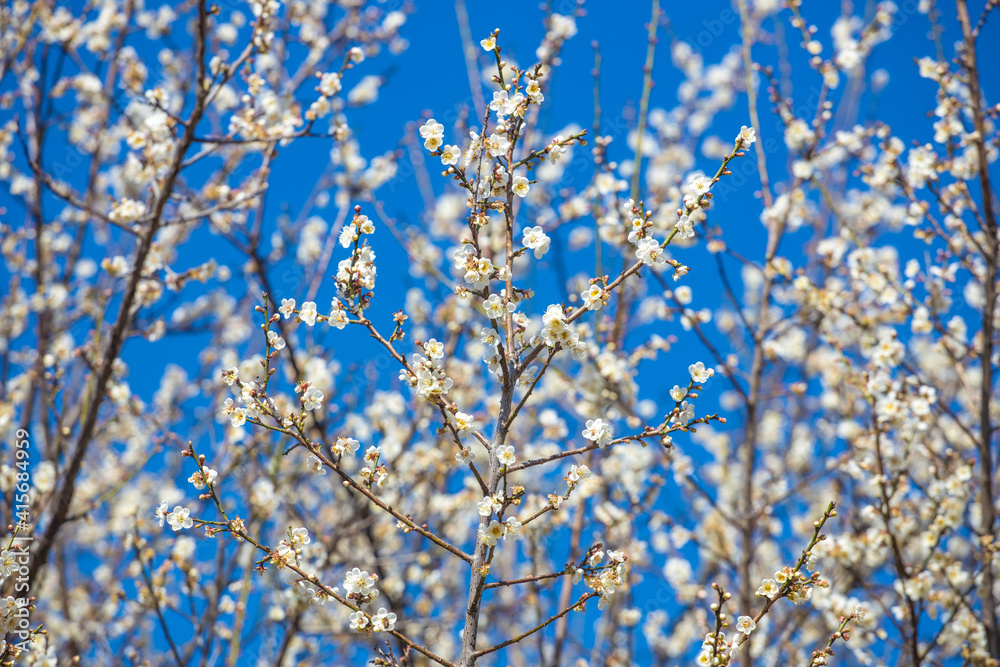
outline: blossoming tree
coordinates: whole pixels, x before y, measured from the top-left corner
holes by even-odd
[[[997,3],[885,3],[835,16],[796,0],[738,0],[694,33],[652,2],[633,111],[609,122],[602,103],[610,76],[594,43],[593,108],[576,124],[549,127],[558,75],[581,64],[563,56],[587,19],[582,2],[543,8],[544,36],[535,53],[507,53],[505,27],[475,38],[463,0],[455,9],[471,95],[404,96],[386,82],[416,7],[382,2],[188,1],[154,8],[138,0],[101,0],[76,10],[44,0],[18,0],[0,10],[0,104],[10,115],[0,131],[5,289],[0,320],[3,516],[9,528],[0,556],[0,662],[130,664],[630,665],[635,664],[1000,664],[996,340],[1000,241],[993,179],[1000,138],[981,58],[995,36]],[[901,131],[862,112],[891,84],[889,71],[869,69],[872,53],[918,22],[932,31],[927,53],[909,67],[930,93],[897,112],[935,117]],[[414,104],[398,148],[363,158],[364,119],[374,104]],[[393,216],[402,183],[414,181],[417,225]],[[662,95],[652,76],[666,56],[683,81]],[[703,50],[729,27],[738,42],[710,65]]]

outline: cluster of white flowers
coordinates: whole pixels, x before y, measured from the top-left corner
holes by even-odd
[[[116,204],[108,214],[108,218],[113,221],[121,223],[128,223],[137,221],[141,219],[146,215],[147,211],[145,204],[141,202],[126,197]]]
[[[514,517],[508,517],[505,521],[501,522],[496,519],[492,519],[488,525],[479,524],[477,537],[479,542],[493,548],[501,538],[505,542],[509,538],[516,539],[519,535],[523,525]]]
[[[112,257],[105,257],[100,264],[101,268],[108,272],[112,277],[119,278],[126,276],[130,270],[130,266],[128,260],[122,256],[118,255]]]
[[[327,317],[319,314],[317,304],[312,301],[306,301],[296,310],[296,299],[281,299],[281,305],[278,309],[279,313],[287,320],[296,314],[297,320],[309,326],[315,326],[316,322],[326,320],[330,326],[343,330],[350,321],[348,313],[341,301],[335,298],[331,300],[331,312]],[[274,332],[268,331],[268,340],[272,341],[272,346],[279,350],[285,348],[285,342]]]
[[[543,342],[551,348],[561,347],[569,350],[575,359],[582,359],[587,353],[587,344],[580,337],[572,325],[567,320],[567,316],[562,306],[558,304],[550,304],[542,317],[543,329],[539,340],[533,339],[532,344]]]
[[[454,266],[462,275],[464,280],[475,290],[480,290],[487,286],[497,269],[490,260],[484,257],[478,257],[475,250],[471,245],[463,244],[454,252]]]
[[[0,633],[6,634],[16,631],[18,627],[19,619],[23,617],[20,611],[20,606],[16,598],[12,596],[8,596],[5,598],[0,599]]]
[[[429,151],[434,151],[441,147],[443,143],[444,126],[440,123],[436,122],[434,118],[430,118],[420,127],[419,132],[420,136],[424,139],[424,147]]]
[[[339,240],[340,245],[344,248],[348,248],[357,243],[361,236],[373,234],[375,230],[373,222],[365,215],[356,215],[351,223],[346,225],[342,228]]]
[[[608,565],[601,568],[592,573],[588,573],[584,578],[586,585],[599,594],[599,609],[604,609],[611,601],[617,589],[627,582],[628,569],[627,562],[628,558],[622,550],[609,550],[606,555],[610,561]],[[590,567],[598,567],[603,560],[605,553],[599,550],[592,554],[587,562]]]
[[[178,456],[154,457],[165,478],[183,480],[249,518],[207,522],[206,534],[245,535],[288,524],[290,530],[261,563],[284,568],[291,591],[259,580],[269,625],[207,624],[190,643],[194,662],[216,633],[265,631],[261,646],[279,642],[296,594],[319,602],[334,589],[324,586],[365,554],[391,599],[405,600],[425,648],[458,665],[458,632],[435,632],[465,608],[470,570],[440,560],[472,553],[474,591],[506,577],[560,571],[562,551],[492,560],[492,547],[519,534],[514,508],[541,533],[571,525],[625,549],[651,574],[645,546],[667,561],[662,570],[679,605],[676,618],[622,607],[607,622],[607,662],[628,663],[641,615],[651,663],[682,663],[704,634],[704,580],[754,542],[752,570],[764,574],[779,553],[796,552],[805,509],[846,484],[853,500],[820,548],[836,569],[830,580],[855,588],[816,596],[819,614],[805,615],[780,601],[771,625],[797,620],[796,642],[767,642],[749,609],[698,660],[723,665],[741,644],[760,663],[783,664],[825,640],[826,622],[856,609],[856,566],[870,573],[862,588],[886,611],[850,643],[857,662],[878,661],[885,645],[898,646],[901,661],[986,666],[995,648],[981,613],[990,606],[989,486],[982,429],[997,413],[982,322],[990,319],[993,234],[983,175],[997,159],[995,102],[973,84],[978,74],[964,41],[947,40],[913,69],[932,81],[924,135],[899,135],[873,118],[854,123],[837,77],[855,77],[859,99],[877,98],[889,75],[864,61],[892,27],[894,5],[885,1],[861,18],[846,10],[829,31],[809,23],[810,3],[753,0],[746,19],[769,29],[744,35],[756,58],[787,60],[767,38],[787,18],[824,92],[807,101],[809,82],[775,98],[776,117],[763,147],[754,128],[722,129],[755,70],[768,79],[768,61],[746,63],[734,49],[715,62],[683,40],[671,40],[669,55],[683,77],[672,101],[606,136],[586,136],[595,169],[587,184],[569,158],[584,143],[582,127],[547,128],[537,109],[577,26],[574,17],[547,12],[537,66],[520,67],[494,32],[482,41],[483,81],[494,83],[477,119],[456,111],[415,124],[425,148],[444,165],[444,190],[432,186],[432,211],[401,237],[399,279],[412,283],[389,336],[384,312],[364,318],[375,277],[371,219],[343,214],[352,200],[385,201],[375,189],[395,175],[406,149],[370,158],[359,149],[374,128],[353,108],[378,96],[381,77],[366,76],[348,93],[354,63],[400,52],[405,14],[369,0],[335,13],[322,3],[251,0],[252,13],[225,6],[204,23],[186,2],[122,13],[109,1],[82,13],[60,6],[38,13],[24,0],[0,11],[0,24],[22,26],[6,108],[38,111],[37,123],[75,151],[62,157],[14,140],[24,128],[11,120],[0,127],[0,177],[19,210],[59,200],[40,225],[0,225],[3,260],[12,277],[0,309],[0,345],[12,367],[0,404],[0,432],[46,416],[133,465],[103,466],[99,454],[83,461],[73,502],[94,515],[81,548],[70,521],[51,550],[100,555],[84,616],[60,613],[58,600],[36,600],[49,634],[37,640],[61,651],[102,641],[104,627],[129,638],[150,624],[152,607],[118,603],[144,586],[136,574],[156,574],[156,596],[200,609],[214,593],[228,616],[246,566],[206,573],[194,535],[175,532],[203,525],[164,485],[158,531],[131,554],[131,523],[118,510],[149,490],[142,446],[166,432],[210,432],[219,417],[216,469],[180,470]],[[152,343],[167,330],[210,329],[213,341],[182,371],[156,352],[145,361],[167,367],[151,401],[130,390],[125,378],[149,375],[76,325],[111,321],[139,309],[157,319],[140,332]],[[739,256],[741,295],[656,289],[668,265],[681,277],[688,246],[701,237],[715,256]],[[268,284],[287,262],[310,278],[296,299],[281,299],[280,323],[265,309],[262,348],[235,285],[180,290],[189,279]],[[375,336],[423,402],[381,378],[370,393],[350,365],[362,351],[334,347],[321,323],[343,330],[353,319]],[[715,346],[712,367],[691,363],[689,380],[669,390],[666,425],[645,379],[658,353],[682,349],[691,330]],[[149,255],[91,257],[104,232],[84,225],[95,214],[140,237],[154,200],[163,205]],[[331,151],[296,195],[270,182],[293,150],[273,150],[299,137]],[[514,585],[483,597],[474,652],[525,630],[491,622],[515,594]],[[237,240],[253,258],[200,267],[185,254],[206,232]],[[804,603],[821,580],[784,569],[759,583],[761,598]],[[625,585],[624,555],[573,567],[606,599]],[[371,611],[349,601],[353,630],[392,631],[397,619],[370,596]],[[717,399],[723,413],[754,409],[753,433],[724,428],[724,417],[696,419],[694,402]],[[735,247],[741,234],[724,218],[735,210],[761,219],[758,247]],[[665,479],[670,468],[686,512],[661,517]],[[155,42],[185,24],[196,43],[207,26],[207,50]],[[323,654],[338,638],[308,632],[287,648]],[[769,178],[752,159],[730,164],[756,147],[790,173]],[[54,488],[56,465],[43,461],[32,476],[39,500]],[[38,66],[46,44],[74,54],[57,73]],[[317,307],[324,273],[336,273],[338,290],[327,314]],[[94,368],[111,366],[107,391],[81,391]],[[716,371],[734,380],[732,391],[701,390]],[[92,435],[77,433],[87,414],[112,418]],[[454,297],[439,281],[454,246]],[[569,441],[582,430],[584,449],[619,445],[574,458]],[[18,469],[2,464],[0,491],[10,495]],[[0,549],[0,576],[15,571],[17,552]],[[697,448],[698,458],[673,451],[670,431]],[[207,394],[209,367],[234,390]],[[761,352],[761,382],[737,382]],[[52,172],[47,196],[25,164]],[[556,250],[557,285],[537,273]],[[621,256],[654,269],[614,274]],[[59,572],[43,561],[36,572],[43,590]],[[315,608],[306,626],[341,626]],[[77,154],[95,156],[96,174],[76,168]],[[312,542],[302,520],[337,538]],[[724,519],[705,491],[722,506],[748,509]],[[89,573],[67,568],[67,591]],[[47,336],[35,345],[34,320],[47,322]],[[514,408],[508,422],[494,425],[498,406]],[[259,452],[284,450],[261,471]],[[486,434],[504,431],[510,444],[490,445]],[[621,208],[632,175],[641,189]],[[530,299],[566,292],[563,305]],[[339,210],[337,228],[315,213]],[[478,354],[502,383],[480,372]],[[199,572],[216,586],[189,585]],[[153,51],[134,43],[144,29]],[[951,15],[934,19],[954,34]],[[398,354],[412,340],[413,361]]]
[[[813,586],[808,583],[809,578],[804,573],[787,568],[775,572],[773,578],[765,578],[756,591],[757,597],[764,597],[773,600],[787,584],[788,586],[786,594],[789,600],[796,604],[802,604],[811,598],[813,591]],[[805,565],[811,569],[815,567],[816,561],[815,554],[810,554],[810,559]]]
[[[503,508],[504,497],[501,492],[494,493],[496,494],[484,496],[482,500],[477,503],[478,514],[483,517],[488,517],[495,512],[499,514]]]
[[[330,447],[333,454],[337,456],[353,455],[358,451],[360,444],[358,440],[340,435]]]
[[[302,553],[302,547],[311,543],[311,538],[306,527],[301,527],[290,530],[288,539],[282,539],[277,546],[271,553],[271,559],[279,569],[291,565],[297,565],[301,559]]]
[[[317,72],[316,75],[319,79],[319,83],[315,89],[320,95],[310,106],[306,114],[306,118],[310,120],[326,117],[332,109],[331,98],[337,95],[342,89],[342,75],[338,72]]]
[[[378,574],[371,574],[356,567],[347,572],[343,584],[346,597],[360,605],[369,603],[378,597],[380,593],[375,586],[378,580]]]
[[[502,371],[500,346],[501,348],[501,340],[497,331],[489,327],[482,327],[480,331],[480,342],[484,345],[485,349],[483,357],[483,361],[487,364],[488,370],[492,375],[499,375]]]
[[[375,585],[379,577],[355,567],[347,573],[343,583],[344,590],[347,598],[359,606],[371,603],[379,596],[379,592]],[[397,617],[395,613],[390,613],[384,608],[379,608],[376,613],[369,615],[359,609],[350,614],[350,628],[355,631],[386,632],[394,630]]]
[[[286,141],[303,124],[303,116],[300,106],[294,99],[267,88],[263,88],[264,80],[255,73],[249,76],[251,86],[259,85],[264,89],[259,89],[255,99],[249,96],[243,99],[244,103],[249,103],[252,99],[257,104],[247,104],[240,110],[231,115],[228,128],[230,133],[244,139],[257,141],[271,139],[280,139]]]
[[[126,139],[127,145],[134,150],[141,150],[143,160],[136,159],[134,155],[130,155],[126,164],[138,176],[142,175],[146,176],[161,175],[169,168],[175,148],[173,129],[174,122],[163,109],[146,107],[131,119],[134,124],[134,129],[130,131]],[[152,105],[168,108],[171,97],[161,88],[145,91],[144,97]],[[129,212],[134,213],[135,209]]]
[[[510,97],[507,90],[499,90],[493,92],[493,98],[489,105],[490,109],[496,113],[499,120],[503,120],[508,116],[514,113],[517,109],[524,101],[524,95],[519,92]]]
[[[361,246],[354,251],[351,258],[339,261],[336,277],[338,286],[345,295],[354,295],[357,286],[367,290],[373,289],[376,277],[375,254],[369,246]]]
[[[383,607],[369,617],[366,613],[360,610],[351,613],[349,617],[351,629],[357,631],[384,632],[390,632],[394,630],[397,617],[395,613],[389,612]]]
[[[381,454],[381,447],[377,446],[370,446],[366,452],[363,458],[366,465],[359,470],[358,474],[369,486],[373,485],[378,488],[383,488],[388,480],[388,471],[385,465],[380,462]]]
[[[445,395],[450,390],[454,383],[447,375],[440,360],[427,357],[415,352],[410,358],[410,372],[403,368],[399,374],[399,380],[414,388],[419,396],[429,399]]]

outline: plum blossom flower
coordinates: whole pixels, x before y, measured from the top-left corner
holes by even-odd
[[[659,242],[649,236],[640,240],[635,251],[636,257],[646,265],[651,266],[661,265],[665,263],[666,259],[663,253],[663,249]]]
[[[694,174],[689,180],[687,185],[688,189],[696,196],[704,195],[711,189],[712,183],[712,179],[701,174]]]
[[[443,165],[455,165],[461,157],[462,153],[461,149],[457,146],[453,145],[445,145],[441,150],[440,158]]]
[[[299,319],[309,326],[314,326],[318,313],[315,302],[307,301],[302,304],[299,311]]]
[[[535,226],[523,229],[523,238],[522,243],[525,247],[533,250],[536,258],[540,258],[549,250],[550,238],[544,232],[540,226]]]
[[[479,542],[491,547],[496,545],[497,541],[505,537],[506,531],[506,525],[494,519],[490,523],[487,527],[480,526],[478,530],[478,536]]]
[[[394,625],[397,619],[397,615],[388,611],[384,608],[379,608],[376,614],[372,615],[371,620],[372,630],[375,632],[389,632],[394,630]]]
[[[338,72],[330,72],[322,74],[319,85],[317,89],[322,96],[331,97],[337,94],[342,89],[341,76]]]
[[[606,298],[604,289],[599,284],[591,284],[588,288],[581,293],[584,305],[588,310],[597,310],[603,307]]]
[[[187,480],[198,490],[204,489],[206,485],[210,486],[214,486],[218,476],[218,471],[209,467],[205,467],[203,472],[199,470],[193,473]]]
[[[479,515],[484,517],[488,517],[494,512],[499,513],[503,507],[503,499],[502,494],[497,494],[484,496],[482,500],[477,503],[477,507]]]
[[[737,138],[740,142],[740,149],[744,149],[749,148],[752,144],[756,142],[756,135],[755,128],[746,126],[742,126],[739,134]]]
[[[525,89],[525,92],[532,101],[536,103],[540,103],[544,100],[544,96],[541,90],[541,87],[539,83],[536,79],[530,79]]]
[[[193,520],[189,517],[190,511],[187,507],[175,506],[173,510],[165,515],[166,521],[175,532],[182,530],[180,529],[191,528],[193,525]]]
[[[520,197],[525,197],[529,191],[529,180],[523,176],[516,176],[513,180],[513,184],[512,184],[514,193]]]
[[[500,463],[506,466],[511,466],[515,464],[516,460],[514,452],[514,447],[510,445],[503,445],[497,448],[497,456]]]
[[[582,433],[585,438],[596,443],[601,447],[607,446],[613,439],[613,434],[610,424],[606,422],[603,419],[600,418],[586,421],[586,428]]]
[[[284,339],[280,337],[277,331],[273,330],[269,330],[267,333],[267,338],[268,344],[272,346],[276,350],[281,350],[286,347],[286,343]]]
[[[682,215],[678,220],[675,227],[677,229],[678,235],[681,239],[686,239],[693,238],[695,234],[693,221],[686,215]]]
[[[458,412],[454,414],[455,423],[455,427],[460,436],[465,436],[470,434],[476,427],[476,422],[474,416],[462,412]]]
[[[498,157],[505,154],[508,150],[510,146],[510,140],[504,135],[496,134],[494,133],[489,136],[487,140],[487,149],[491,156]]]
[[[0,553],[0,577],[10,577],[12,573],[18,570],[18,566],[16,554],[12,551],[4,549]]]
[[[433,338],[423,344],[424,350],[426,355],[430,358],[436,360],[442,359],[444,356],[444,344]]]
[[[353,438],[341,436],[331,446],[331,452],[335,455],[339,456],[348,455],[354,455],[360,447],[360,442]]]
[[[780,585],[773,579],[764,579],[761,584],[761,585],[756,591],[756,595],[759,597],[766,597],[773,600],[778,594],[780,590]]]
[[[420,136],[424,139],[424,147],[431,152],[439,148],[443,143],[443,138],[444,126],[440,123],[436,122],[434,118],[430,118],[420,127],[419,132]]]
[[[358,631],[362,630],[368,626],[368,619],[366,615],[363,611],[357,610],[359,611],[352,612],[349,617],[350,621],[350,628],[353,630]]]
[[[312,411],[320,408],[325,397],[324,393],[314,386],[309,386],[302,395],[302,399],[303,409]]]
[[[749,636],[756,627],[755,621],[750,616],[739,616],[736,626],[737,632],[741,632],[745,635]]]
[[[515,304],[510,301],[504,301],[498,294],[492,294],[489,298],[483,301],[482,304],[488,318],[494,320],[500,319],[506,313],[512,313],[516,308]]]
[[[359,238],[357,227],[352,223],[344,226],[339,237],[339,244],[344,248],[348,248],[354,244]]]
[[[321,477],[326,474],[326,469],[322,461],[314,455],[310,455],[307,460],[307,467]]]
[[[506,90],[502,90],[493,92],[493,99],[489,105],[490,109],[496,112],[499,117],[505,117],[509,115],[513,112],[523,99],[523,95],[517,93],[511,98]]]
[[[711,368],[706,368],[702,361],[689,366],[688,370],[693,381],[700,384],[708,381],[708,379],[714,375],[715,371]]]
[[[349,319],[348,314],[339,300],[335,299],[331,302],[331,312],[327,319],[329,325],[340,330],[344,329],[349,323]]]
[[[108,218],[113,221],[123,223],[134,222],[146,215],[147,210],[145,204],[142,202],[130,199],[126,197],[121,200],[108,214]]]
[[[347,597],[353,599],[369,601],[378,597],[379,592],[375,587],[377,577],[356,567],[346,573],[343,585]]]
[[[169,513],[167,502],[165,500],[156,508],[154,513],[159,521],[159,525],[161,528],[164,524],[164,521]]]

